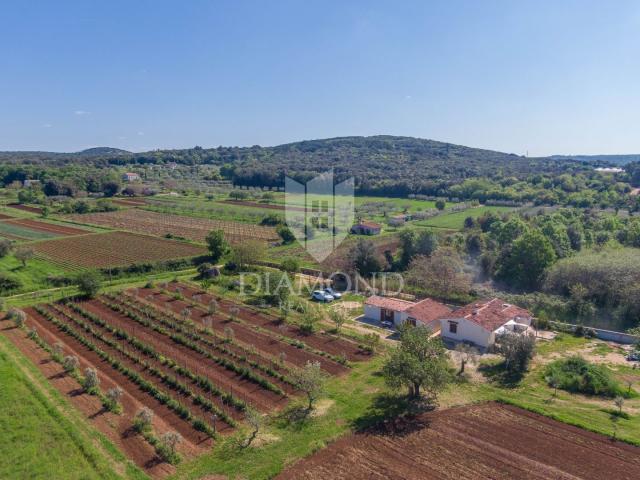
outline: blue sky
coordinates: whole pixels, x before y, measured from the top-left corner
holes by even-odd
[[[305,139],[378,134],[408,135],[529,155],[560,153],[640,153],[640,2],[538,1],[254,1],[25,1],[0,0],[0,150],[40,150],[73,151],[92,146],[112,146],[133,150],[228,145],[272,145]]]

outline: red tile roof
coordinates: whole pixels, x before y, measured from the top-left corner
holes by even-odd
[[[509,304],[498,298],[474,302],[453,312],[451,315],[444,315],[440,318],[464,318],[477,324],[489,331],[494,331],[509,321],[517,317],[532,318],[532,314],[528,310]]]
[[[357,225],[363,226],[369,228],[375,229],[379,229],[383,227],[379,224],[374,222],[368,221],[360,221]]]
[[[414,318],[426,324],[438,319],[443,316],[447,315],[451,312],[451,308],[441,303],[429,298],[428,298],[416,303],[406,310],[409,316]]]
[[[376,306],[377,307],[395,311],[402,312],[406,310],[415,305],[415,303],[408,301],[391,297],[371,296],[365,302],[366,305]]]

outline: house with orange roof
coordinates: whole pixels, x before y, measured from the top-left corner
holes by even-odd
[[[413,302],[397,298],[377,296],[371,296],[365,302],[364,308],[365,312],[365,318],[376,322],[389,322],[397,328],[407,322],[412,325],[422,325],[428,327],[434,332],[439,330],[440,326],[439,318],[447,315],[452,311],[449,307],[437,301],[427,298],[418,302]]]
[[[467,343],[472,344],[485,351],[495,343],[496,336],[508,333],[524,334],[530,332],[533,315],[527,310],[508,303],[498,298],[494,298],[486,300],[474,302],[439,318],[442,339],[452,343]]]
[[[374,222],[362,220],[351,227],[351,233],[353,234],[372,235],[376,235],[381,233],[382,225]]]

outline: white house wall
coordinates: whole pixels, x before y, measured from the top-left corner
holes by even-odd
[[[365,304],[364,310],[364,314],[365,318],[376,321],[380,321],[381,310],[380,307]]]
[[[441,336],[446,339],[449,339],[456,342],[470,342],[478,346],[486,349],[493,341],[493,332],[488,331],[479,325],[464,318],[452,318],[448,319],[441,319]],[[457,333],[454,334],[449,331],[449,322],[457,322]]]

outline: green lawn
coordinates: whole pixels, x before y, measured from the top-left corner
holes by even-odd
[[[501,213],[505,213],[513,210],[513,207],[485,206],[471,208],[458,212],[440,215],[435,217],[423,220],[412,222],[412,225],[454,230],[461,230],[464,226],[464,220],[468,217],[477,218],[488,212]]]
[[[9,294],[13,295],[15,294],[50,288],[51,286],[47,279],[48,276],[63,276],[66,272],[59,267],[47,261],[37,258],[33,258],[27,262],[25,268],[12,254],[0,259],[0,272],[5,272],[10,276],[19,280],[23,284],[19,289],[9,292],[0,291],[0,297]]]
[[[6,338],[0,335],[0,376],[2,383],[0,390],[0,455],[0,479],[92,479],[147,478],[143,473],[124,459],[106,439],[89,428],[74,410],[66,402],[58,392],[48,385],[46,380],[10,343]],[[37,387],[29,377],[38,382]],[[17,362],[25,367],[19,368]],[[120,470],[117,474],[114,468]]]

